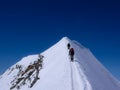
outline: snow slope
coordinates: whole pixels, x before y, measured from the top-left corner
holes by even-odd
[[[98,62],[98,61],[91,52],[91,51],[80,44],[76,41],[73,41],[66,37],[64,37],[57,43],[51,47],[47,50],[40,54],[44,56],[43,61],[43,65],[42,69],[40,69],[39,75],[38,75],[40,79],[39,78],[35,84],[34,84],[32,88],[30,88],[30,83],[32,82],[26,81],[26,84],[21,86],[20,89],[21,90],[120,90],[120,85],[116,79],[105,69],[103,65]],[[16,78],[18,78],[17,75],[19,71],[19,69],[16,69],[16,65],[21,65],[23,71],[31,64],[35,61],[39,59],[38,55],[32,55],[25,57],[17,63],[11,67],[1,76],[0,81],[0,90],[10,90],[10,87],[12,86],[12,82]],[[71,47],[73,47],[75,51],[74,62],[71,62],[68,54],[69,50],[67,48],[67,44],[70,43],[71,45]],[[11,90],[18,90],[16,87],[12,89]],[[30,77],[32,80],[34,75]]]

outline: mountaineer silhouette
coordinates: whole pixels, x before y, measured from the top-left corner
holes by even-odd
[[[73,48],[71,48],[70,42],[69,44],[68,42],[67,47],[69,51],[69,55],[72,62],[73,62],[74,58],[74,53],[75,53]]]
[[[74,49],[72,48],[70,48],[69,53],[72,63],[74,59]]]
[[[67,44],[68,49],[70,49],[70,43]]]

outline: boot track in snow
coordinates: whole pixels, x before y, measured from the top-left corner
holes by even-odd
[[[71,83],[72,87],[72,90],[92,90],[90,85],[85,76],[83,72],[82,74],[82,71],[80,69],[79,63],[75,61],[70,63],[72,64],[70,65],[71,69],[71,75],[72,83],[71,81],[72,85]]]

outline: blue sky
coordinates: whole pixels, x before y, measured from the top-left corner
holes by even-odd
[[[120,80],[120,25],[120,2],[115,0],[111,0],[107,1],[106,0],[94,1],[87,0],[81,1],[72,0],[66,1],[67,0],[53,1],[55,0],[50,1],[44,0],[45,1],[27,0],[8,0],[10,1],[3,0],[5,1],[0,1],[0,63],[0,74],[23,57],[30,54],[34,54],[39,53],[43,51],[51,46],[62,38],[62,37],[67,36],[71,39],[74,39],[78,41],[86,47],[88,47],[92,52],[99,60],[114,76]]]

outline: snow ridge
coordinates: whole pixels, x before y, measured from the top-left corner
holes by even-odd
[[[40,65],[39,60],[39,53],[38,55],[30,55],[22,59],[14,65],[9,68],[4,74],[0,76],[0,90],[10,90],[10,88],[12,84],[11,81],[15,80],[17,81],[22,79],[23,81],[23,78],[20,78],[22,76],[20,75],[27,76],[29,73],[30,75],[28,80],[28,78],[24,81],[27,83],[19,88],[13,87],[15,88],[11,88],[11,90],[120,90],[120,85],[118,81],[108,72],[105,68],[94,56],[89,49],[85,48],[84,46],[80,44],[76,41],[71,40],[67,37],[63,37],[61,40],[51,47],[42,53],[40,53],[40,55],[44,56],[42,63],[42,68],[39,68],[40,66],[38,66],[38,68],[39,69],[35,69],[36,65],[35,63],[37,60],[38,65],[39,65]],[[74,48],[75,51],[74,60],[75,61],[71,62],[69,54],[69,49],[68,51],[67,44],[70,43],[71,47]],[[30,87],[31,83],[29,83],[29,78],[30,80],[34,81],[35,76],[36,77],[38,77],[37,81]],[[32,69],[28,68],[29,67],[31,67],[28,65],[32,65]],[[17,74],[19,78],[16,79],[15,79],[17,76]],[[14,82],[13,85],[14,87],[14,83],[16,86],[16,82]],[[22,83],[22,81],[20,81],[18,82]],[[19,68],[22,67],[22,69]]]

